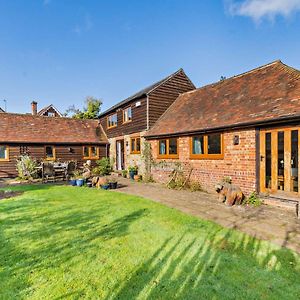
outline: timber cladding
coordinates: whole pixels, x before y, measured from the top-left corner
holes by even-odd
[[[104,129],[108,138],[111,138],[130,134],[146,130],[147,126],[147,96],[142,98],[133,100],[132,102],[123,105],[119,107],[114,111],[104,116],[100,117],[100,124]],[[113,114],[117,114],[117,126],[112,128],[108,128],[107,118]],[[124,109],[129,108],[127,107],[131,107],[132,115],[132,120],[129,122],[123,122],[123,115]],[[138,105],[135,104],[138,103]]]
[[[17,158],[21,155],[24,150],[32,157],[37,160],[41,161],[45,159],[45,145],[41,144],[28,145],[26,144],[6,144],[9,148],[9,161],[0,161],[0,178],[10,177],[14,177],[18,175],[16,168],[16,164]],[[55,149],[56,160],[64,162],[65,161],[75,160],[81,167],[86,160],[87,159],[83,159],[83,145],[53,145]],[[106,145],[93,145],[99,148],[99,159],[106,157]],[[95,160],[92,160],[92,164],[95,165]]]

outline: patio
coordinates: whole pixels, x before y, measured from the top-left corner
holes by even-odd
[[[263,205],[259,207],[253,207],[237,206],[229,207],[217,202],[217,195],[200,192],[195,192],[171,190],[157,183],[141,183],[128,180],[129,179],[118,178],[121,188],[116,191],[120,192],[140,196],[150,199],[181,211],[185,213],[205,219],[213,221],[225,227],[239,230],[259,239],[270,241],[284,247],[287,247],[300,253],[300,220],[296,219],[294,211],[284,209],[271,206]]]

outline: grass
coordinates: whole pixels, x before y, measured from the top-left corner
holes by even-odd
[[[0,200],[0,299],[122,299],[300,299],[300,260],[298,255],[291,251],[256,239],[236,231],[225,229],[213,223],[195,218],[142,198],[106,191],[100,191],[83,188],[43,185],[45,186],[23,186],[16,189],[26,191],[23,195],[10,199]]]

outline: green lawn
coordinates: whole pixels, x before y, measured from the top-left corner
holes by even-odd
[[[195,218],[142,198],[106,191],[101,191],[82,188],[44,185],[21,187],[16,189],[26,191],[23,195],[10,199],[0,201],[0,299],[79,299],[83,298],[118,299],[293,299],[300,299],[300,257],[291,251],[250,237],[236,231],[225,229],[213,223]]]

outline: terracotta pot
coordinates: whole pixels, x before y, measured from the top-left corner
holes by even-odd
[[[141,178],[141,176],[139,175],[134,175],[134,179],[135,181],[139,181]]]

